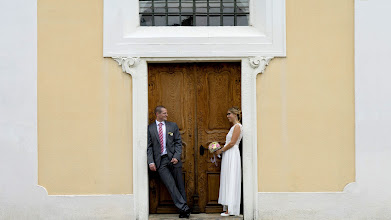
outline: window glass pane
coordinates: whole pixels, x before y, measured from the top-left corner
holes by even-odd
[[[152,2],[150,1],[141,1],[140,4],[140,8],[145,8],[150,7],[148,8],[152,7]]]
[[[157,15],[154,16],[155,20],[155,26],[167,26],[166,16],[155,16]]]
[[[220,26],[220,16],[209,16],[209,26]]]
[[[180,16],[168,16],[168,26],[180,26],[179,17]]]
[[[193,26],[193,16],[183,16],[182,14],[181,19],[181,25],[184,26]]]
[[[221,26],[248,26],[249,10],[249,0],[139,0],[140,25],[143,26]]]
[[[224,16],[223,19],[223,26],[234,26],[234,16]]]
[[[140,16],[140,26],[152,26],[152,16]]]
[[[194,2],[196,4],[194,4],[196,8],[205,7],[207,7],[207,1],[198,1]]]
[[[196,26],[207,26],[207,16],[196,16]]]
[[[166,9],[161,7],[155,7],[154,9],[154,13],[165,13],[166,11]]]
[[[207,13],[207,8],[205,7],[198,7],[197,9],[196,7],[196,12],[199,13]]]
[[[140,12],[142,12],[142,14],[148,13],[152,13],[152,8],[140,8]]]
[[[180,7],[179,9],[179,3],[177,2],[169,2],[168,5],[168,13],[179,13],[180,9],[179,11]]]
[[[166,2],[164,1],[153,1],[154,8],[154,12],[157,13],[165,13],[166,11]]]
[[[233,13],[234,11],[234,4],[233,2],[231,3],[223,3],[223,12],[226,13]]]
[[[211,8],[209,9],[209,13],[220,13],[220,7],[218,8]]]
[[[180,12],[179,8],[168,8],[168,13],[174,13],[179,14],[179,10]]]
[[[236,12],[239,13],[247,13],[248,14],[249,13],[249,9],[247,8],[237,7]]]
[[[237,3],[237,12],[240,13],[249,13],[249,4],[247,3]]]
[[[239,16],[238,14],[237,19],[237,26],[248,26],[248,15],[241,15]]]
[[[193,3],[191,2],[182,2],[181,5],[182,8],[181,9],[182,13],[187,12],[192,13],[193,11]]]
[[[221,3],[220,5],[220,1],[216,2],[209,1],[209,7],[220,7]]]

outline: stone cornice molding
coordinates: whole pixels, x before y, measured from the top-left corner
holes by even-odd
[[[256,75],[260,73],[263,73],[268,65],[269,65],[269,62],[275,57],[269,57],[257,56],[255,57],[250,57],[249,60],[250,66],[256,71]]]
[[[132,69],[137,66],[140,61],[140,58],[138,57],[112,57],[122,68],[123,72],[133,75],[131,74],[133,73]]]

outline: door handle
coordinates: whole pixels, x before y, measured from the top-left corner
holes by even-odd
[[[204,154],[204,150],[205,150],[203,146],[201,144],[200,149],[199,151],[201,156],[205,155]]]

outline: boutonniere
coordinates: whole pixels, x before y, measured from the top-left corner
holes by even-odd
[[[169,135],[172,136],[173,136],[173,133],[172,132],[168,132]]]

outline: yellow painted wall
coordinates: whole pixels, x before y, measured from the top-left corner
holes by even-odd
[[[103,1],[89,0],[85,1],[69,0],[38,0],[38,128],[39,184],[45,187],[50,194],[124,194],[133,193],[132,177],[131,76],[122,72],[115,60],[102,58],[103,36]]]
[[[258,150],[259,191],[264,192],[340,191],[349,183],[355,181],[354,136],[354,0],[286,0],[287,30],[287,58],[277,58],[271,61],[264,74],[257,77]]]
[[[353,4],[353,0],[286,0],[287,10],[287,58],[274,58],[265,73],[257,77],[258,151],[259,191],[265,192],[286,191],[341,191],[347,183],[354,181],[354,135]],[[38,130],[39,162],[39,184],[45,187],[50,194],[100,194],[133,193],[132,178],[131,77],[123,72],[114,60],[102,58],[103,34],[103,1],[88,1],[65,0],[54,1],[38,0]]]

